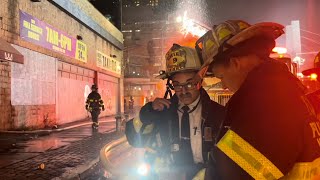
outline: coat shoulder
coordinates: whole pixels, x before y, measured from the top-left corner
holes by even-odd
[[[216,110],[219,111],[224,111],[225,109],[225,107],[218,103],[212,100],[210,100],[209,105],[210,109]]]

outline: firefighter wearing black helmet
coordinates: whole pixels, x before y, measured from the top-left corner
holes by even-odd
[[[275,39],[284,33],[282,25],[270,22],[251,25],[242,21],[227,21],[212,27],[214,28],[197,41],[197,49],[199,54],[205,62],[199,77],[205,74],[206,70],[221,80],[224,85],[234,92],[227,105],[227,113],[216,142],[213,154],[215,165],[212,170],[215,174],[215,179],[242,179],[252,179],[271,180],[275,179],[288,180],[311,180],[320,179],[320,127],[313,110],[306,98],[304,88],[299,80],[289,71],[285,64],[269,57],[270,52],[275,45]]]
[[[92,91],[88,96],[86,102],[86,107],[85,105],[86,110],[90,112],[91,114],[93,125],[92,123],[92,128],[96,128],[95,129],[99,127],[98,117],[101,111],[102,108],[103,112],[105,109],[103,99],[102,101],[101,96],[98,92],[98,89],[96,85],[92,85],[91,89]]]

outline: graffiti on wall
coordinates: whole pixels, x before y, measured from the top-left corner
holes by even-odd
[[[105,98],[104,97],[105,101],[104,105],[105,103],[105,108],[111,111],[112,109],[112,102],[111,97],[112,99],[112,94],[110,90],[111,89],[104,89],[102,92],[102,93]]]
[[[116,109],[117,101],[116,96],[117,98],[117,91],[116,87],[117,87],[115,83],[110,82],[106,81],[105,81],[101,84],[100,85],[100,92],[105,105],[106,110],[111,114],[116,113]]]
[[[91,87],[90,89],[89,85],[85,85],[84,92],[84,103],[86,103],[86,100],[91,91]]]

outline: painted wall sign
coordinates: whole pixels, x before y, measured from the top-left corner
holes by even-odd
[[[12,61],[13,59],[13,54],[5,52],[4,53],[4,59],[7,60]]]
[[[87,48],[86,44],[74,38],[66,33],[61,31],[54,27],[20,10],[20,37],[24,40],[32,43],[63,54],[81,61],[83,62],[87,62]]]
[[[117,74],[121,74],[121,66],[120,62],[109,56],[99,51],[97,51],[97,58],[96,56],[97,62],[97,66],[103,69],[111,71]]]
[[[22,64],[24,63],[24,56],[9,43],[3,39],[1,37],[0,40],[0,60],[6,60],[4,61],[14,62]]]

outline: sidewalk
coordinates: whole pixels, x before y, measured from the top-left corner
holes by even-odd
[[[91,119],[90,118],[86,118],[88,119],[85,119],[73,122],[60,125],[57,126],[57,128],[47,128],[38,130],[24,131],[26,130],[18,131],[12,131],[0,130],[0,133],[20,134],[41,134],[45,135],[53,132],[57,132],[74,128],[87,125],[91,125],[92,123]],[[109,122],[110,122],[109,118],[113,118],[115,122],[115,116],[117,115],[112,115],[110,116],[100,117],[99,120],[100,123]]]
[[[22,152],[30,156],[19,161],[0,167],[0,179],[7,179],[5,180],[14,179],[30,179],[34,180],[41,179],[79,179],[80,174],[87,170],[99,161],[99,152],[104,145],[123,136],[123,133],[119,133],[115,132],[115,117],[109,117],[100,119],[101,125],[98,132],[91,132],[91,121],[81,121],[62,126],[57,129],[54,129],[18,132],[6,132],[2,131],[0,135],[4,136],[21,137],[22,134],[27,134],[36,135],[46,133],[48,134],[53,133],[49,136],[64,134],[61,138],[65,136],[69,136],[70,132],[79,139],[66,145],[61,146],[56,149],[47,149],[42,152],[38,152],[31,154],[35,152]],[[9,152],[11,151],[1,154],[8,158],[16,156],[15,152]],[[87,134],[87,136],[83,136],[77,137],[74,132]],[[44,165],[44,170],[38,167],[42,164]],[[102,128],[104,128],[104,132],[100,132]],[[0,161],[4,160],[2,157]],[[93,133],[90,135],[87,133]],[[102,127],[107,126],[109,127]]]
[[[100,149],[106,144],[123,136],[124,135],[113,131],[105,134],[95,134],[95,135],[85,139],[76,142],[68,146],[54,150],[45,152],[37,156],[7,166],[0,169],[0,177],[7,180],[16,179],[20,180],[25,179],[39,180],[44,179],[46,180],[51,179],[76,179],[83,172],[88,169],[100,160],[98,158]],[[44,169],[40,169],[39,167],[42,163],[44,165]]]

